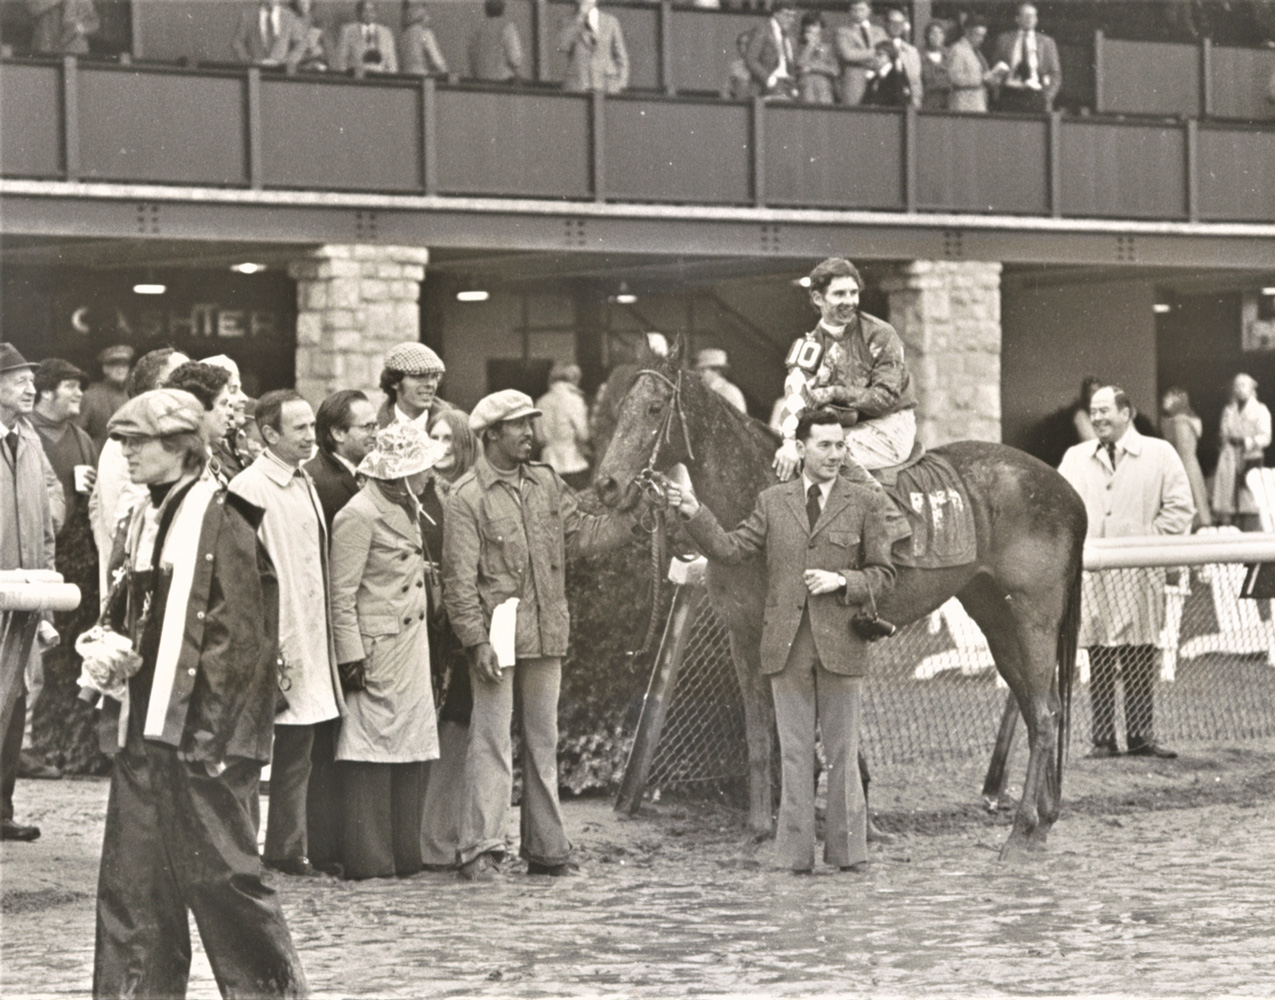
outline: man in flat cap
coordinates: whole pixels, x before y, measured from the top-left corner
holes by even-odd
[[[112,680],[127,683],[127,717],[121,726],[119,701],[105,698],[104,715],[121,735],[113,770],[99,877],[93,992],[95,997],[186,996],[191,953],[188,912],[192,912],[222,996],[294,997],[306,994],[305,978],[276,894],[262,879],[253,814],[261,768],[270,755],[278,666],[278,589],[274,570],[255,534],[263,512],[205,475],[204,408],[192,394],[165,387],[138,395],[113,415],[108,432],[121,441],[131,477],[150,494],[121,527],[119,585],[103,615],[107,627],[130,640],[134,655],[113,661]]]
[[[126,385],[134,357],[134,349],[127,345],[113,345],[102,350],[97,357],[104,379],[88,386],[84,394],[76,423],[90,435],[99,451],[107,438],[106,429],[109,419],[129,398]]]
[[[386,357],[380,377],[380,387],[387,396],[378,413],[378,426],[383,427],[394,421],[415,423],[423,433],[428,434],[429,425],[437,413],[454,407],[437,396],[437,391],[446,369],[439,355],[427,346],[417,342],[404,342],[394,346]]]
[[[13,345],[0,342],[0,511],[0,570],[54,570],[55,545],[54,501],[61,502],[60,489],[35,431],[28,422],[35,400],[34,368]],[[17,778],[27,714],[26,709],[29,684],[39,676],[39,651],[33,650],[26,663],[5,663],[0,687],[0,840],[34,841],[40,834],[39,828],[14,822],[13,795]],[[47,638],[52,627],[47,621],[41,623],[42,636]],[[7,625],[1,613],[0,626]]]
[[[56,538],[56,569],[66,581],[80,587],[81,601],[74,611],[56,613],[53,618],[61,642],[43,656],[42,670],[47,681],[39,706],[41,736],[49,730],[48,719],[68,750],[72,743],[93,738],[93,732],[76,701],[80,661],[73,647],[76,638],[96,621],[99,602],[98,554],[88,513],[88,499],[97,474],[98,450],[89,435],[74,423],[80,412],[87,375],[68,361],[54,357],[43,361],[35,374],[36,401],[30,419],[63,491],[66,515]],[[22,777],[57,777],[57,769],[32,750],[23,753]]]
[[[473,705],[465,768],[465,798],[460,819],[460,876],[484,882],[495,878],[505,851],[504,826],[511,795],[512,756],[510,732],[516,690],[520,701],[524,780],[521,811],[521,852],[531,875],[566,875],[571,847],[564,830],[557,788],[557,718],[562,656],[567,652],[569,619],[565,588],[565,558],[615,548],[631,538],[629,517],[602,517],[580,513],[573,493],[549,466],[531,461],[534,418],[542,415],[526,394],[510,389],[487,396],[475,406],[469,425],[482,440],[483,452],[472,469],[455,482],[444,528],[444,598],[452,630],[469,655]],[[492,610],[516,598],[511,661],[502,664],[492,644]]]

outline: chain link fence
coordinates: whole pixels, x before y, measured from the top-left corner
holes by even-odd
[[[1275,736],[1275,620],[1271,601],[1241,597],[1247,569],[1241,563],[1215,563],[1177,568],[1110,569],[1085,575],[1081,642],[1072,707],[1073,753],[1087,753],[1092,741],[1127,743],[1152,738],[1162,744]],[[1008,690],[998,674],[980,629],[954,598],[928,617],[869,647],[869,672],[865,690],[863,745],[870,762],[888,763],[917,758],[991,754]],[[649,788],[745,777],[747,760],[742,704],[725,630],[701,588],[696,588],[683,655],[673,689],[666,693],[663,728],[646,783]],[[1094,691],[1098,692],[1099,727],[1094,727]]]

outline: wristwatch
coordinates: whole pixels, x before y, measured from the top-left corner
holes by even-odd
[[[847,589],[848,584],[846,578],[842,575],[838,573],[837,578],[839,586],[839,589],[843,591]]]

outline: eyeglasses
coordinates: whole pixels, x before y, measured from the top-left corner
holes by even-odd
[[[357,429],[369,433],[374,433],[378,428],[378,423],[374,419],[373,421],[358,425],[354,425],[351,429]]]

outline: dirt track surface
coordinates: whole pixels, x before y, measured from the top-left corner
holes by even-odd
[[[877,769],[872,805],[897,841],[874,849],[870,871],[860,876],[824,870],[804,879],[771,868],[771,844],[753,844],[732,811],[685,801],[661,803],[633,819],[616,817],[608,800],[579,800],[564,804],[582,873],[569,879],[528,878],[516,862],[499,883],[474,886],[434,873],[403,881],[278,880],[285,908],[315,996],[336,997],[482,996],[487,997],[605,996],[630,998],[738,994],[784,997],[822,994],[892,996],[1271,996],[1275,990],[1275,743],[1185,747],[1179,761],[1073,759],[1067,774],[1064,812],[1045,853],[1024,863],[998,863],[1010,815],[986,815],[977,804],[983,761],[922,763]],[[3,844],[3,922],[0,926],[0,996],[85,996],[91,984],[94,891],[107,783],[68,781],[19,783],[18,819],[42,825],[44,836],[35,845]],[[190,996],[218,995],[206,961],[197,943]]]

